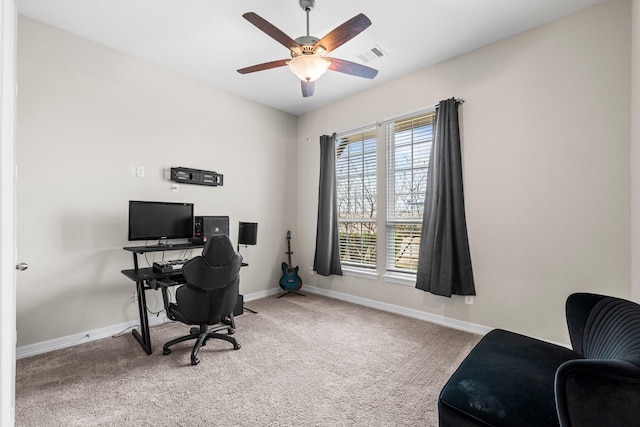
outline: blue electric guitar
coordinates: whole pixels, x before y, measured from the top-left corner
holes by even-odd
[[[286,253],[288,257],[288,263],[282,263],[282,270],[283,274],[279,282],[281,288],[287,292],[294,292],[300,289],[302,285],[302,281],[298,274],[299,266],[292,267],[291,256],[292,254],[290,242],[291,238],[291,233],[289,230],[286,235],[288,250]]]

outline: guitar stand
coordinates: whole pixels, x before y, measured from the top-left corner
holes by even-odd
[[[285,291],[284,293],[277,297],[278,298],[280,298],[286,295],[291,294],[295,294],[301,296],[307,296],[303,294],[296,291]]]

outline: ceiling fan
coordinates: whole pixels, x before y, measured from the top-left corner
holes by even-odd
[[[309,35],[309,14],[315,4],[315,0],[299,0],[300,7],[307,13],[307,35],[293,39],[254,12],[247,12],[242,16],[259,29],[290,50],[291,59],[284,59],[255,65],[237,70],[241,74],[256,72],[288,65],[291,71],[301,79],[302,93],[304,97],[312,96],[314,92],[315,80],[321,76],[327,69],[360,77],[372,79],[377,75],[378,71],[369,67],[341,59],[326,57],[327,54],[353,38],[371,25],[370,19],[361,13],[352,18],[336,28],[320,39]]]

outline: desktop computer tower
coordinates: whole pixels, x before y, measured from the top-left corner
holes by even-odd
[[[221,234],[229,236],[229,216],[194,216],[194,224],[193,237],[189,241],[195,244],[204,244],[210,236]]]

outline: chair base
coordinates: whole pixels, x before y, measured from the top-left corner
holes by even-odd
[[[195,343],[191,353],[191,364],[196,365],[200,362],[197,356],[199,351],[202,346],[206,345],[207,340],[211,338],[219,339],[227,341],[233,345],[234,350],[239,350],[241,346],[234,337],[228,336],[234,333],[232,326],[227,324],[214,327],[216,328],[209,329],[209,325],[200,325],[200,328],[191,328],[190,334],[170,341],[164,344],[163,349],[163,354],[167,355],[172,353],[170,347],[178,343],[196,338],[196,343]],[[227,335],[217,333],[224,330],[227,330]]]

